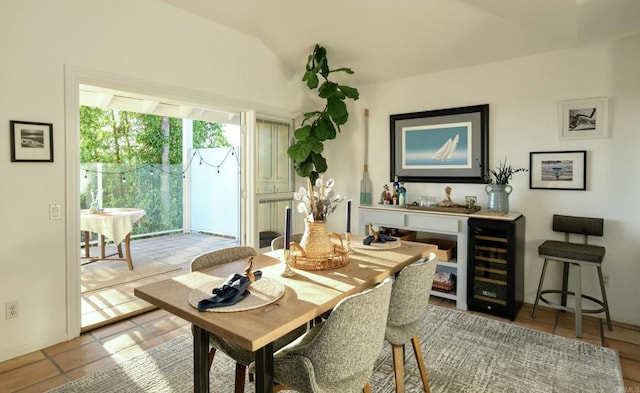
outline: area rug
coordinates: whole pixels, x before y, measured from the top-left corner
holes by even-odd
[[[615,350],[561,337],[470,314],[431,305],[426,317],[420,327],[419,332],[432,392],[499,393],[587,392],[624,393],[624,388],[619,359]],[[100,371],[49,391],[57,393],[78,392],[193,392],[192,359],[192,337],[185,335],[111,368]],[[373,393],[394,393],[390,346],[386,345],[377,361],[370,381]],[[234,362],[217,352],[211,376],[211,392],[233,392]],[[421,382],[410,345],[407,349],[406,392],[422,392]],[[254,392],[253,384],[247,383],[246,392]]]
[[[179,270],[181,267],[157,261],[153,259],[143,257],[133,258],[134,270],[129,270],[126,261],[114,260],[103,260],[94,262],[81,266],[81,292],[83,293],[117,285],[172,271]]]

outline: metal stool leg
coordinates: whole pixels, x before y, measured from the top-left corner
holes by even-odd
[[[532,312],[532,318],[536,319],[535,318],[536,309],[540,299],[543,283],[546,272],[548,262],[548,258],[544,260],[543,268],[541,273],[540,280],[538,288],[537,293]]]
[[[604,304],[604,308],[607,322],[608,330],[611,331],[612,329],[612,325],[610,315],[606,293],[604,284],[604,280],[602,270],[600,266],[597,267],[597,268],[602,296],[602,300]]]
[[[582,338],[582,296],[581,273],[581,266],[578,264],[572,264],[575,268],[576,271],[575,276],[575,300],[574,298],[575,303],[574,307],[575,313],[576,338]]]

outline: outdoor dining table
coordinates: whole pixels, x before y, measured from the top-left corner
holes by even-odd
[[[237,312],[200,312],[188,301],[191,293],[211,281],[218,281],[236,273],[242,273],[247,265],[247,260],[233,262],[211,268],[173,277],[169,279],[135,288],[135,295],[193,324],[194,392],[209,392],[209,373],[207,357],[209,346],[208,333],[212,333],[255,353],[255,387],[257,393],[271,392],[273,388],[273,341],[334,308],[341,299],[371,287],[435,250],[435,246],[421,243],[401,241],[400,247],[384,250],[352,249],[349,264],[336,269],[309,271],[295,269],[294,277],[285,277],[281,275],[284,269],[281,249],[253,257],[253,270],[262,270],[262,277],[268,277],[284,284],[285,294],[275,302],[263,307]]]
[[[123,260],[127,262],[129,270],[133,270],[133,264],[130,251],[130,235],[134,224],[144,217],[146,213],[144,209],[134,208],[108,208],[98,212],[91,212],[87,209],[81,210],[80,219],[80,230],[84,232],[85,250],[84,258],[90,259],[82,263],[85,264],[106,259]],[[94,257],[90,256],[90,232],[98,233],[100,240],[100,257]],[[111,240],[117,246],[118,258],[110,258],[114,255],[105,255],[105,238]],[[123,255],[122,246],[123,240],[125,244],[126,255]]]

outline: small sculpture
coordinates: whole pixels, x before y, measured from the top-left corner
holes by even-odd
[[[391,199],[391,195],[389,186],[388,184],[384,184],[383,187],[383,191],[380,196],[380,204],[389,204]]]
[[[444,207],[457,207],[458,205],[452,201],[451,196],[452,187],[448,186],[445,189],[446,197],[443,201],[439,203],[439,206]]]
[[[369,224],[369,236],[362,240],[364,245],[369,245],[374,242],[381,243],[385,243],[388,241],[396,241],[397,239],[393,237],[377,231],[373,229],[373,224]]]
[[[255,276],[252,270],[253,259],[253,255],[248,258],[248,266],[245,268],[244,273],[251,283],[255,282],[256,280]]]

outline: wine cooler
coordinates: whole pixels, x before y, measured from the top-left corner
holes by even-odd
[[[508,318],[513,320],[522,304],[524,293],[524,251],[525,217],[521,216],[513,221],[492,220],[471,218],[467,221],[469,226],[467,288],[467,304],[469,310],[480,311]]]

